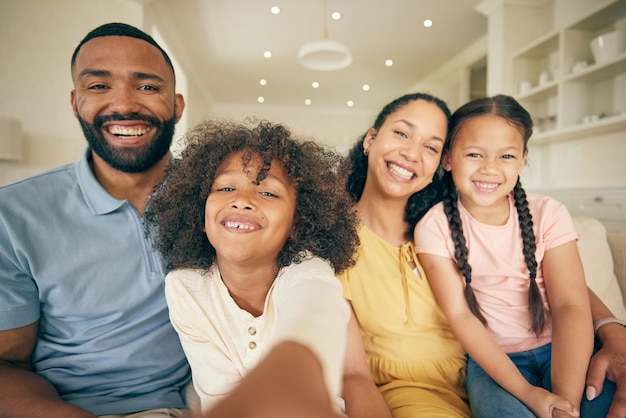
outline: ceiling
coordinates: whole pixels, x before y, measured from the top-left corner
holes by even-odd
[[[487,33],[487,19],[473,8],[483,0],[162,0],[133,0],[144,5],[158,23],[161,34],[194,85],[199,86],[210,99],[217,103],[239,105],[256,104],[259,96],[264,98],[263,106],[296,107],[326,110],[341,109],[352,111],[377,111],[390,100],[407,92],[417,82]],[[353,61],[349,67],[338,71],[323,72],[306,69],[298,62],[297,55],[301,45],[322,38],[325,25],[328,30],[328,38],[342,42],[351,50]],[[325,8],[330,13],[336,10],[342,14],[339,21],[324,17]],[[271,6],[280,6],[281,12],[277,16],[270,12]],[[422,23],[426,18],[433,21],[432,27],[426,28]],[[272,57],[268,59],[263,56],[265,50],[271,51]],[[393,59],[393,67],[385,66],[386,59]],[[318,88],[311,87],[314,80],[320,84]],[[365,83],[370,86],[369,92],[362,89]],[[260,85],[260,79],[268,80],[265,86]],[[355,103],[351,108],[346,105],[348,101]],[[310,99],[311,105],[305,105],[305,99]]]

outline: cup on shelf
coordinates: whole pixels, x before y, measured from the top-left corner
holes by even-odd
[[[546,84],[550,81],[550,73],[549,75],[548,71],[543,71],[539,76],[538,83],[541,87],[542,86]]]
[[[523,94],[524,93],[531,89],[533,86],[532,82],[529,80],[524,80],[519,83],[519,93]]]
[[[585,60],[579,60],[575,62],[572,67],[572,73],[576,73],[581,71],[587,67],[588,65],[587,61]]]
[[[615,30],[600,35],[592,39],[590,43],[592,54],[596,63],[612,59],[614,57],[626,51],[626,30]]]

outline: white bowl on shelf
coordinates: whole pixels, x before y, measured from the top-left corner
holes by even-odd
[[[596,63],[608,60],[626,51],[626,30],[615,30],[603,34],[596,37],[591,40],[590,44],[593,56]]]

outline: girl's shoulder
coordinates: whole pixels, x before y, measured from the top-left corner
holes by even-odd
[[[565,205],[552,197],[548,195],[529,193],[527,193],[528,208],[533,216],[562,216],[566,214],[569,218],[569,212]]]
[[[178,269],[170,271],[165,278],[166,289],[174,289],[172,288],[184,289],[188,291],[199,291],[216,279],[219,279],[219,271],[214,264],[209,270],[193,269]]]

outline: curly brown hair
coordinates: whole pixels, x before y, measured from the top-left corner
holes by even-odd
[[[283,125],[249,118],[241,123],[223,120],[208,120],[200,123],[188,131],[185,137],[186,146],[179,159],[173,160],[165,180],[157,186],[146,211],[146,220],[155,242],[155,247],[166,259],[169,269],[193,268],[206,270],[215,262],[216,252],[203,231],[206,199],[209,195],[218,169],[232,154],[243,151],[242,161],[245,168],[255,156],[260,156],[264,164],[257,175],[256,182],[262,182],[273,161],[283,166],[296,193],[295,219],[293,229],[276,261],[280,267],[301,262],[308,253],[329,260],[337,274],[354,265],[356,249],[359,244],[356,214],[352,208],[352,201],[344,187],[351,166],[345,158],[315,142],[294,137],[288,128]]]

